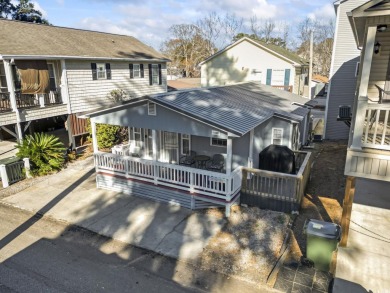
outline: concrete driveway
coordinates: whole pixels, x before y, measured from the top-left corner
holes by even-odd
[[[210,238],[220,231],[226,220],[207,215],[201,212],[195,212],[175,206],[151,201],[137,197],[96,188],[93,159],[89,157],[86,161],[78,162],[57,174],[49,176],[44,180],[18,193],[2,199],[1,202],[83,227],[90,230],[117,240],[160,253],[164,255],[189,261],[195,261],[200,254]]]

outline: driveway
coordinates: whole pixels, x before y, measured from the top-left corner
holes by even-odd
[[[218,233],[224,225],[226,220],[199,212],[195,212],[172,205],[150,201],[141,198],[96,188],[94,168],[92,157],[76,163],[59,173],[49,176],[45,179],[22,191],[1,200],[1,202],[7,204],[83,227],[100,234],[127,243],[163,254],[167,256],[189,261],[197,259],[210,238]]]

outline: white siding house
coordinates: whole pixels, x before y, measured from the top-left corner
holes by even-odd
[[[336,14],[336,25],[330,73],[327,99],[325,123],[325,129],[324,131],[326,139],[348,139],[349,131],[349,126],[342,121],[338,121],[339,111],[340,106],[348,106],[352,109],[355,95],[357,75],[358,66],[360,59],[360,51],[356,45],[351,27],[349,24],[347,13],[366,2],[365,0],[345,0],[343,1],[337,1],[334,3]]]
[[[306,73],[308,68],[307,62],[288,50],[245,37],[213,55],[204,61],[200,63],[201,69],[201,83],[202,87],[233,84],[238,82],[255,81],[259,81],[262,83],[290,91],[297,94],[303,94]]]
[[[76,137],[85,134],[85,121],[76,117],[78,113],[112,105],[115,101],[111,97],[112,91],[120,92],[124,101],[150,94],[162,93],[167,91],[166,64],[168,60],[163,55],[132,37],[127,36],[59,27],[0,19],[0,128],[20,140],[29,128],[43,119],[46,126],[53,121],[59,121],[66,122],[71,143],[76,146]],[[32,90],[33,84],[29,85],[26,81],[28,76],[31,72],[44,76],[39,84],[39,88]],[[13,37],[17,32],[18,38]]]

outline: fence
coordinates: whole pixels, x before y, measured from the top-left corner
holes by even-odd
[[[29,171],[30,169],[30,165],[28,157],[18,161],[0,165],[0,173],[3,186],[3,188],[7,188],[11,184],[15,183],[22,180],[26,178],[30,178],[31,176]]]
[[[284,212],[290,212],[298,210],[310,175],[312,161],[311,152],[296,152],[296,164],[299,169],[296,175],[249,168],[242,168],[241,202],[241,203],[266,209]]]

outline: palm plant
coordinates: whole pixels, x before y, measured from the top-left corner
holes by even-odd
[[[65,160],[64,155],[65,148],[63,144],[59,139],[53,135],[49,135],[45,133],[36,133],[33,135],[27,135],[21,142],[16,145],[18,152],[16,156],[20,158],[24,158],[28,157],[30,159],[31,167],[31,173],[36,176],[44,175],[60,169],[63,165]]]

